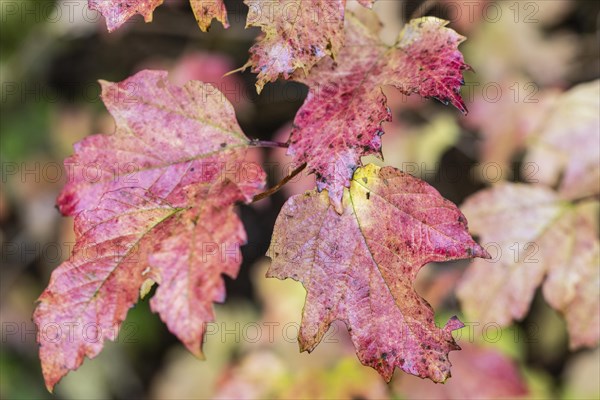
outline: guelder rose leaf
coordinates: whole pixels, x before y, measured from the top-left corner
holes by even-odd
[[[280,75],[287,79],[293,74],[296,69],[301,69],[305,75],[321,58],[328,56],[335,57],[343,44],[344,36],[344,22],[345,0],[278,0],[267,2],[263,0],[244,0],[245,4],[249,7],[246,27],[252,26],[261,28],[263,32],[256,43],[250,50],[250,58],[247,64],[254,73],[258,73],[256,86],[259,94],[265,84],[276,80]]]
[[[165,1],[163,0],[88,0],[89,8],[99,12],[105,17],[108,31],[111,32],[117,29],[133,16],[139,14],[143,16],[145,22],[151,22],[153,18],[153,11]],[[210,26],[213,18],[215,18],[222,23],[225,28],[229,28],[226,9],[222,0],[190,0],[190,4],[194,13],[196,19],[201,30],[206,32]]]
[[[151,22],[153,18],[153,12],[155,8],[162,4],[164,0],[88,0],[88,4],[90,9],[98,11],[105,17],[108,31],[111,32],[118,28],[129,19],[138,13],[143,16],[145,22]]]
[[[466,114],[467,110],[463,100],[460,95],[460,90],[464,82],[461,72],[470,68],[464,61],[463,57],[457,47],[466,39],[451,29],[445,27],[449,22],[433,17],[425,17],[411,20],[403,29],[394,47],[388,50],[390,59],[382,58],[382,71],[380,77],[383,84],[395,86],[405,94],[416,93],[424,97],[437,99],[445,104],[451,103],[462,112]]]
[[[223,0],[190,0],[190,4],[198,24],[202,31],[207,32],[211,25],[213,18],[216,18],[225,28],[229,27],[227,12]]]
[[[593,346],[598,343],[600,304],[597,294],[599,245],[597,236],[598,202],[594,201],[572,204],[560,199],[559,195],[545,186],[504,183],[478,193],[467,199],[462,209],[469,220],[473,232],[479,235],[494,257],[491,261],[477,260],[468,269],[457,291],[465,316],[483,326],[491,321],[504,327],[526,315],[536,290],[547,276],[543,286],[544,296],[553,307],[564,314],[568,324],[572,347]]]
[[[365,25],[349,13],[346,19],[346,43],[335,60],[325,59],[312,69],[309,77],[297,72],[293,78],[309,86],[308,96],[295,118],[288,151],[297,165],[307,163],[309,169],[316,174],[319,190],[328,189],[329,194],[338,211],[342,208],[340,201],[344,188],[349,186],[353,172],[361,164],[361,156],[381,153],[382,122],[391,121],[391,113],[387,106],[387,101],[381,89],[381,85],[393,85],[407,95],[417,93],[425,97],[434,97],[446,103],[450,102],[462,111],[467,112],[459,93],[463,81],[461,72],[468,68],[457,48],[464,38],[445,26],[448,22],[432,17],[427,17],[411,21],[403,30],[394,46],[388,47],[381,42],[377,34],[378,24]]]
[[[145,279],[143,271],[147,264],[142,255],[151,250],[153,245],[149,235],[160,235],[157,227],[179,211],[164,202],[146,195],[143,190],[127,190],[123,189],[105,194],[96,209],[82,212],[75,219],[77,241],[71,257],[54,271],[47,289],[41,294],[34,316],[34,321],[38,327],[39,353],[46,385],[49,390],[68,372],[79,367],[85,356],[93,359],[101,350],[105,339],[115,340],[120,326],[130,308],[137,300],[139,289]]]
[[[66,215],[74,215],[83,209],[92,209],[105,192],[131,186],[142,187],[161,199],[169,197],[185,202],[182,188],[192,183],[215,180],[222,172],[235,167],[230,165],[225,168],[226,161],[241,158],[240,150],[248,146],[249,142],[236,121],[233,107],[219,91],[211,85],[192,80],[182,87],[170,84],[166,72],[145,70],[120,83],[112,83],[101,81],[103,102],[118,124],[114,135],[93,135],[75,145],[75,154],[64,161],[69,174],[69,180],[60,195],[57,202],[61,212]],[[253,190],[250,186],[247,197],[250,201]]]
[[[411,374],[442,382],[450,375],[449,351],[459,349],[451,335],[452,330],[463,326],[455,317],[442,330],[434,324],[432,307],[414,291],[413,282],[420,268],[428,262],[488,256],[486,252],[474,242],[467,231],[466,220],[457,208],[426,183],[391,167],[381,168],[370,164],[355,173],[349,190],[344,191],[343,212],[339,215],[330,203],[327,193],[310,192],[290,198],[283,208],[276,222],[269,254],[273,262],[267,275],[281,279],[292,278],[301,282],[308,291],[299,336],[301,350],[313,351],[335,319],[346,323],[361,362],[374,368],[389,382],[396,366]]]
[[[76,145],[76,153],[65,162],[70,179],[57,200],[63,214],[75,215],[76,244],[71,258],[56,269],[47,288],[41,296],[33,318],[39,329],[40,357],[47,386],[50,390],[70,370],[76,369],[86,356],[92,358],[100,352],[106,339],[114,340],[129,308],[136,302],[141,289],[148,279],[160,283],[150,307],[158,312],[169,328],[194,354],[200,355],[205,323],[213,320],[212,302],[224,300],[225,294],[221,273],[236,277],[241,260],[239,246],[246,242],[245,232],[233,209],[235,202],[249,202],[263,188],[265,175],[259,167],[243,164],[244,149],[249,143],[237,124],[232,106],[221,93],[209,85],[194,80],[181,87],[170,84],[164,71],[143,71],[120,83],[102,82],[102,98],[115,119],[117,127],[114,134],[90,136]]]
[[[201,347],[207,321],[213,321],[214,317],[212,303],[225,301],[225,286],[220,274],[225,274],[236,279],[241,261],[240,245],[246,244],[246,234],[242,224],[232,207],[235,201],[243,201],[243,197],[231,181],[225,184],[209,187],[207,192],[201,191],[192,195],[190,200],[199,206],[182,213],[169,221],[164,228],[171,232],[168,238],[162,240],[148,260],[150,266],[158,269],[159,273],[157,280],[159,285],[154,296],[150,302],[152,310],[159,313],[161,318],[194,355],[202,357]]]

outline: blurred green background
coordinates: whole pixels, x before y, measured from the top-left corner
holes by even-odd
[[[0,0],[1,147],[2,178],[0,195],[1,289],[0,397],[4,399],[83,398],[356,398],[495,398],[500,393],[527,398],[599,398],[599,349],[570,352],[563,320],[538,295],[527,318],[515,326],[502,330],[502,338],[470,338],[466,329],[458,333],[463,351],[450,354],[455,368],[451,382],[443,387],[396,372],[393,382],[387,386],[374,371],[359,365],[344,328],[337,324],[313,354],[300,354],[295,340],[305,294],[299,283],[265,280],[265,255],[277,213],[289,195],[311,188],[315,180],[306,174],[269,199],[240,209],[249,238],[239,279],[227,282],[227,304],[216,306],[218,322],[211,326],[205,347],[206,361],[193,359],[149,310],[147,297],[131,310],[117,343],[108,343],[102,354],[62,380],[52,396],[44,389],[31,314],[52,270],[68,257],[73,244],[72,219],[61,217],[53,205],[66,177],[61,161],[72,152],[73,143],[92,133],[111,133],[115,125],[100,101],[97,80],[120,81],[144,68],[168,69],[176,82],[198,79],[219,84],[233,102],[242,128],[250,138],[286,140],[292,119],[306,96],[305,86],[283,81],[267,85],[260,97],[254,92],[254,75],[247,71],[222,78],[223,74],[244,64],[258,29],[244,29],[246,8],[241,1],[226,1],[231,28],[226,30],[216,21],[208,34],[199,30],[187,1],[168,0],[155,11],[153,23],[145,24],[138,15],[114,33],[108,34],[102,16],[87,9],[87,1]],[[545,99],[576,84],[599,78],[599,1],[460,1],[438,2],[378,0],[374,8],[384,21],[383,39],[391,43],[410,16],[434,15],[451,20],[451,27],[469,38],[460,48],[476,73],[467,72],[463,95],[471,112],[467,118],[437,102],[399,95],[395,90],[386,90],[394,116],[384,135],[385,162],[424,178],[456,204],[495,179],[519,181],[520,154],[513,155],[515,142],[534,128]],[[419,276],[418,290],[434,307],[441,320],[460,312],[452,292],[466,264],[458,262],[426,267]],[[281,150],[256,151],[253,157],[265,165],[272,186],[287,173],[290,161]],[[481,163],[491,163],[501,176],[481,173]]]

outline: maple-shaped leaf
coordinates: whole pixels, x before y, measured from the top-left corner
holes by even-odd
[[[190,4],[198,24],[200,28],[203,32],[207,32],[211,25],[213,18],[216,18],[225,28],[229,27],[227,12],[223,0],[190,0]]]
[[[89,8],[97,11],[105,17],[108,31],[111,32],[115,30],[136,14],[143,16],[145,22],[151,22],[153,18],[153,12],[155,8],[162,4],[165,0],[88,0]]]
[[[555,102],[551,110],[547,113],[547,117],[530,143],[529,152],[525,159],[526,165],[534,165],[538,167],[535,174],[529,174],[532,180],[549,185],[556,185],[562,173],[559,191],[564,197],[572,199],[600,193],[600,120],[600,79],[592,82],[579,85],[561,95]]]
[[[394,85],[405,94],[417,93],[425,97],[435,97],[446,103],[450,102],[462,111],[467,112],[459,93],[463,82],[462,71],[468,68],[457,48],[464,38],[445,26],[448,22],[432,17],[427,17],[411,21],[403,30],[394,46],[388,47],[380,41],[374,24],[366,25],[350,14],[346,14],[346,44],[334,61],[326,59],[313,68],[309,76],[305,77],[297,73],[293,78],[309,86],[308,96],[295,118],[288,151],[298,166],[306,162],[310,171],[315,172],[319,191],[326,188],[338,211],[342,208],[340,201],[344,187],[348,186],[354,170],[361,165],[361,156],[381,153],[382,123],[392,119],[381,85]]]
[[[43,373],[49,390],[70,370],[76,369],[86,356],[92,358],[100,352],[106,339],[114,340],[129,308],[135,304],[143,284],[150,278],[160,284],[150,304],[171,330],[194,354],[201,355],[201,344],[206,322],[213,320],[212,301],[223,301],[225,293],[221,274],[236,276],[241,261],[239,246],[246,242],[245,232],[233,209],[235,202],[248,202],[263,188],[265,175],[262,170],[242,168],[243,151],[249,144],[236,121],[233,108],[223,95],[210,85],[194,80],[181,87],[169,83],[165,71],[143,71],[120,83],[102,82],[102,98],[118,125],[113,135],[92,135],[75,145],[75,155],[65,161],[70,179],[57,200],[63,214],[75,215],[76,244],[71,257],[53,272],[49,285],[39,299],[34,318],[39,330],[38,336]]]
[[[598,343],[600,304],[598,297],[598,268],[599,246],[597,234],[598,214],[597,201],[573,204],[561,199],[557,193],[541,185],[531,185],[504,183],[487,190],[482,191],[467,199],[462,209],[469,220],[473,232],[479,235],[494,257],[491,261],[477,260],[469,267],[458,289],[458,296],[467,317],[482,327],[491,322],[504,326],[525,316],[537,288],[547,274],[543,287],[544,296],[553,307],[565,315],[568,325],[572,347],[593,346]]]
[[[413,289],[413,282],[420,268],[429,262],[488,256],[485,252],[469,235],[464,217],[455,205],[445,199],[433,188],[423,181],[390,167],[381,168],[370,164],[355,173],[349,190],[344,190],[343,213],[339,215],[330,203],[327,192],[310,192],[290,198],[281,211],[276,223],[268,255],[273,259],[267,276],[281,279],[292,278],[302,283],[307,291],[299,337],[300,349],[312,351],[320,341],[334,320],[345,321],[361,362],[374,368],[389,382],[396,366],[409,373],[441,382],[450,376],[449,352],[458,348],[450,333],[463,325],[453,317],[442,330],[435,325],[433,308]]]
[[[249,8],[246,27],[261,27],[262,33],[250,50],[250,58],[246,66],[251,66],[251,71],[258,74],[256,87],[259,94],[266,83],[275,81],[282,75],[286,80],[298,69],[302,69],[305,74],[322,58],[326,56],[335,57],[344,42],[344,24],[345,0],[278,0],[267,2],[263,0],[243,0]]]
[[[165,1],[163,0],[88,0],[89,8],[99,12],[105,17],[108,31],[111,32],[117,29],[133,16],[139,14],[143,16],[145,22],[151,22],[153,17],[153,11]],[[201,30],[206,32],[210,26],[213,18],[215,18],[221,22],[225,28],[229,27],[226,10],[224,5],[223,0],[189,0],[196,19]]]

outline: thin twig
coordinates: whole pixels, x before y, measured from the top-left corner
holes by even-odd
[[[270,196],[275,193],[288,182],[301,172],[306,167],[306,163],[304,163],[292,171],[289,175],[284,178],[274,186],[264,192],[255,195],[252,201],[253,203],[263,199]]]
[[[429,12],[430,12],[437,2],[437,0],[426,0],[414,10],[410,17],[411,21],[413,19],[424,17],[423,16]]]
[[[279,148],[285,148],[290,147],[288,143],[273,141],[260,140],[256,139],[252,139],[250,142],[250,146],[257,147]]]
[[[598,194],[592,194],[577,198],[576,198],[570,201],[574,204],[578,204],[583,202],[596,200],[600,200],[600,195]]]

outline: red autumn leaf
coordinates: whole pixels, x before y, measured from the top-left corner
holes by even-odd
[[[413,282],[420,268],[429,262],[488,256],[468,235],[465,219],[456,206],[446,200],[428,184],[391,167],[380,168],[370,164],[355,172],[350,188],[344,191],[343,214],[338,214],[330,203],[326,192],[310,192],[290,198],[283,208],[276,222],[269,254],[273,261],[267,276],[281,279],[292,278],[301,282],[308,291],[299,336],[301,350],[313,351],[335,319],[346,323],[361,362],[374,368],[389,382],[396,366],[409,373],[443,383],[450,375],[449,352],[458,348],[450,333],[463,325],[455,318],[451,319],[442,330],[433,323],[433,308],[413,289]]]
[[[335,59],[344,42],[344,16],[346,4],[346,0],[276,0],[272,1],[258,0],[243,0],[249,6],[246,27],[252,26],[261,28],[262,32],[256,43],[250,50],[250,59],[244,67],[251,67],[251,71],[258,74],[256,87],[259,94],[266,83],[275,81],[281,76],[288,80],[296,70],[301,69],[303,75],[308,74],[312,67],[324,57],[329,56]],[[375,0],[358,0],[364,7],[371,8]]]
[[[134,305],[144,282],[149,278],[160,284],[150,305],[193,353],[200,355],[204,323],[213,320],[212,302],[224,300],[223,273],[235,278],[240,264],[239,246],[246,242],[245,232],[233,209],[234,202],[249,202],[264,185],[264,171],[239,163],[249,142],[236,122],[233,108],[223,95],[210,85],[193,80],[182,87],[168,83],[166,71],[143,71],[120,83],[102,82],[102,98],[118,124],[114,134],[89,136],[75,146],[76,154],[65,161],[71,178],[58,199],[58,206],[64,214],[75,215],[76,244],[72,256],[53,272],[49,285],[40,298],[33,318],[39,329],[40,356],[46,384],[50,390],[69,371],[77,368],[86,356],[92,358],[101,351],[105,339],[114,340],[128,309]]]
[[[331,199],[340,211],[343,188],[349,185],[354,170],[361,165],[360,157],[371,154],[381,154],[382,123],[392,119],[381,86],[390,85],[397,87],[404,94],[418,93],[422,96],[437,98],[446,103],[450,102],[462,111],[467,112],[459,93],[462,83],[462,71],[468,68],[457,48],[464,38],[445,26],[448,22],[432,17],[427,17],[411,21],[403,30],[394,46],[388,47],[381,42],[377,34],[378,23],[371,21],[368,27],[349,13],[346,19],[346,44],[334,61],[325,59],[314,68],[307,78],[296,72],[294,78],[310,87],[307,99],[296,115],[288,153],[297,165],[306,163],[311,171],[315,172],[319,190],[328,189]]]
[[[561,199],[557,193],[543,186],[504,183],[478,193],[467,199],[462,209],[470,221],[472,231],[479,235],[495,257],[492,261],[477,260],[469,267],[458,289],[458,294],[463,310],[468,318],[482,326],[491,322],[504,326],[524,317],[528,311],[536,289],[547,276],[543,286],[544,297],[556,309],[565,315],[570,336],[571,347],[596,346],[600,336],[600,302],[598,298],[598,265],[600,254],[600,247],[597,235],[598,229],[598,201],[589,201],[573,204]]]
[[[200,28],[203,32],[207,32],[211,25],[213,18],[216,18],[225,28],[229,27],[227,12],[223,0],[190,0],[190,4],[194,13],[197,22]]]
[[[326,56],[335,57],[343,44],[344,38],[344,22],[345,0],[278,0],[267,2],[263,0],[244,0],[245,4],[249,7],[246,26],[260,27],[263,32],[256,43],[250,50],[250,58],[246,66],[251,66],[251,71],[258,74],[256,86],[259,94],[266,83],[275,81],[281,75],[287,80],[297,69],[302,69],[305,74],[322,58]]]
[[[153,11],[165,1],[163,0],[88,0],[89,8],[99,12],[105,17],[108,31],[111,32],[117,29],[133,16],[139,14],[143,16],[145,22],[151,22],[153,17]],[[223,0],[190,0],[190,4],[194,13],[196,19],[201,30],[206,32],[210,26],[213,18],[215,18],[221,22],[225,28],[229,27],[226,10],[224,5]]]
[[[146,22],[151,22],[153,18],[153,12],[155,8],[162,4],[164,0],[88,0],[88,4],[90,9],[98,11],[105,17],[108,31],[111,32],[115,30],[136,14],[142,15]]]

